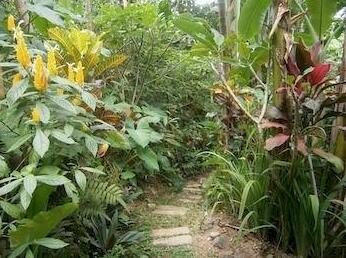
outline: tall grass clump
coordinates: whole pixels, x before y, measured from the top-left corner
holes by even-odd
[[[206,183],[206,193],[209,204],[215,208],[221,208],[238,218],[240,226],[240,235],[253,232],[276,244],[285,251],[290,252],[302,257],[345,257],[346,214],[344,197],[345,183],[345,177],[337,173],[334,168],[318,159],[313,159],[314,169],[318,191],[318,196],[313,195],[310,177],[310,168],[307,160],[297,156],[293,159],[286,158],[291,156],[290,150],[286,149],[279,155],[280,159],[273,159],[263,148],[262,140],[258,136],[256,129],[252,129],[248,135],[241,152],[236,155],[231,154],[221,155],[211,152],[202,153],[208,157],[205,165],[213,167],[213,171]]]

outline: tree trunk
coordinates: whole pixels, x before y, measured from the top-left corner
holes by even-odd
[[[26,2],[26,0],[15,0],[15,5],[17,10],[19,14],[21,19],[24,21],[24,25],[25,27],[29,25],[29,16],[27,7]]]
[[[273,36],[272,44],[273,58],[273,97],[274,105],[278,108],[283,111],[288,107],[284,106],[287,104],[285,99],[286,99],[284,92],[278,92],[278,89],[282,87],[284,81],[287,74],[285,67],[285,57],[287,52],[285,34],[288,34],[290,30],[289,25],[290,16],[289,18],[289,12],[285,12],[282,16],[277,27]],[[274,0],[274,21],[279,16],[283,9],[288,9],[288,0]]]
[[[84,4],[85,12],[85,16],[87,20],[87,29],[92,30],[93,30],[92,12],[92,0],[85,0],[85,6]]]

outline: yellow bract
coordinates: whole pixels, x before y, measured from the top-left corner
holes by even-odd
[[[20,80],[21,82],[22,77],[20,73],[16,73],[18,74],[15,74],[12,80],[12,86],[16,86],[17,85]]]
[[[68,80],[71,80],[69,81],[74,82],[75,78],[73,67],[73,64],[68,64]]]
[[[35,60],[34,65],[34,84],[35,88],[39,91],[43,91],[47,90],[48,86],[48,80],[43,61],[41,55],[38,55]]]
[[[84,82],[84,74],[82,65],[81,61],[79,61],[77,67],[76,72],[76,76],[75,80],[78,85],[83,86]]]
[[[31,64],[31,61],[29,53],[23,36],[23,34],[21,31],[17,33],[17,44],[15,50],[16,48],[16,56],[18,61],[24,68],[28,68]]]
[[[39,108],[34,107],[36,108],[33,108],[31,115],[32,115],[32,119],[31,120],[36,123],[39,123],[40,121],[40,113],[38,109]]]
[[[7,21],[7,27],[8,31],[14,31],[15,29],[15,20],[13,16],[14,15],[9,15]]]
[[[53,75],[57,75],[57,67],[56,63],[55,54],[54,50],[49,50],[48,55],[47,62],[47,66],[49,73]]]
[[[57,95],[60,96],[64,95],[64,89],[62,88],[57,88],[56,92],[57,90]]]
[[[77,97],[73,98],[72,103],[77,106],[80,106],[82,103],[81,99],[78,95]]]

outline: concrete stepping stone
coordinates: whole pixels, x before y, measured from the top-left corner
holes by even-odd
[[[192,182],[193,183],[187,183],[185,187],[190,188],[201,188],[201,184],[196,183]]]
[[[185,235],[190,233],[190,229],[187,227],[179,227],[175,228],[164,228],[152,230],[151,236],[154,238],[165,237],[176,236],[181,235]]]
[[[190,203],[195,204],[199,202],[199,200],[197,199],[179,199],[180,202],[186,203]]]
[[[159,215],[178,216],[182,216],[185,215],[188,210],[187,208],[175,206],[167,205],[160,205],[156,207],[158,208],[151,213]]]
[[[157,239],[153,241],[153,245],[158,246],[174,246],[187,245],[191,245],[192,243],[192,237],[189,235],[182,235],[180,236],[176,236],[165,238]]]
[[[200,195],[190,194],[186,194],[186,193],[180,197],[184,198],[182,199],[198,200],[196,201],[202,200],[202,196]]]
[[[202,193],[202,190],[198,188],[192,188],[186,187],[182,190],[189,192],[198,194]]]

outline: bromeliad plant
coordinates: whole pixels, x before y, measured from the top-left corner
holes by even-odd
[[[14,19],[10,16],[8,20],[8,28],[13,34],[14,39],[15,59],[11,63],[9,73],[16,72],[13,76],[13,85],[8,91],[6,97],[1,103],[2,112],[0,118],[2,126],[0,139],[6,151],[1,159],[0,202],[1,207],[8,217],[2,228],[3,232],[9,236],[11,246],[14,250],[10,257],[15,257],[26,251],[26,257],[38,253],[37,245],[55,249],[61,248],[68,245],[60,240],[46,237],[50,232],[63,219],[77,209],[79,200],[79,191],[84,190],[86,186],[87,176],[91,174],[103,174],[102,169],[89,167],[97,153],[107,142],[97,135],[104,130],[115,130],[112,126],[98,119],[86,110],[94,110],[99,102],[89,91],[90,89],[84,83],[83,65],[78,64],[74,80],[70,77],[66,79],[58,76],[62,73],[51,48],[48,52],[28,47],[25,36],[19,25],[15,26]],[[59,194],[66,200],[70,199],[72,202],[58,206],[48,211],[49,196],[59,189]]]
[[[338,171],[343,171],[343,162],[331,153],[325,151],[320,148],[322,144],[317,139],[327,140],[327,133],[322,124],[324,120],[339,116],[344,116],[345,113],[335,111],[335,105],[346,102],[344,96],[337,93],[330,89],[338,84],[329,84],[327,78],[331,68],[330,64],[320,63],[319,57],[322,47],[321,43],[316,43],[309,51],[302,42],[299,42],[289,56],[286,65],[289,76],[286,84],[279,88],[277,94],[284,94],[284,103],[281,103],[281,109],[272,107],[268,113],[268,121],[262,123],[262,128],[276,128],[278,132],[276,135],[266,140],[265,148],[269,151],[292,142],[292,148],[295,149],[303,155],[308,156],[313,153],[327,160],[335,165]]]

